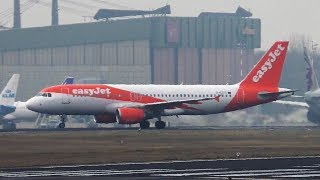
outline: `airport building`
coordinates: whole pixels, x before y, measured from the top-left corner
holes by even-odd
[[[0,31],[0,82],[3,86],[13,73],[21,73],[21,78],[17,100],[26,100],[37,93],[41,89],[47,86],[59,83],[67,76],[72,76],[79,80],[97,80],[104,83],[131,84],[224,84],[238,82],[258,60],[254,56],[254,49],[260,47],[261,41],[261,24],[260,19],[251,18],[239,16],[235,13],[202,13],[197,17],[170,17],[162,16],[104,21],[89,23],[6,30]]]

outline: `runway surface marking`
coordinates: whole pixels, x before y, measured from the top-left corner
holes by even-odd
[[[319,165],[320,157],[316,157],[284,158],[263,158],[232,160],[219,160],[181,161],[146,163],[129,163],[87,166],[61,166],[18,169],[14,169],[0,170],[0,177],[13,178],[42,177],[93,177],[97,176],[116,177],[155,177],[164,178],[173,177],[173,178],[184,177],[219,178],[225,177],[240,178],[272,178],[270,179],[279,178],[283,179],[302,178],[320,178],[320,167]]]

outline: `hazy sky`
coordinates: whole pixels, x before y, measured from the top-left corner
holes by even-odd
[[[266,50],[275,40],[290,40],[290,37],[297,34],[301,35],[305,35],[315,41],[320,43],[320,16],[318,12],[320,8],[320,0],[80,0],[59,0],[60,8],[60,24],[66,24],[84,22],[83,16],[93,16],[99,7],[104,8],[120,8],[145,9],[150,10],[167,4],[171,5],[173,16],[198,16],[200,12],[235,12],[239,5],[251,11],[254,18],[260,18],[262,23],[262,48]],[[28,5],[32,5],[32,2],[41,1],[22,13],[22,27],[46,26],[51,24],[51,11],[50,7],[51,0],[21,0],[22,9],[28,8]],[[5,26],[12,26],[12,17],[5,16],[5,11],[13,7],[13,0],[0,0],[0,25],[3,25],[5,21],[10,20]],[[86,8],[83,4],[87,4]]]

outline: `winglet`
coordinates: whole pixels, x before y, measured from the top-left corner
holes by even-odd
[[[0,97],[0,104],[2,105],[9,106],[13,106],[16,96],[18,86],[20,75],[21,74],[13,74],[11,78],[10,79],[7,84],[2,91]]]
[[[259,61],[253,68],[243,81],[242,80],[241,85],[243,85],[248,86],[246,85],[252,86],[259,87],[257,86],[266,87],[279,87],[279,83],[281,76],[283,66],[288,48],[289,41],[278,41],[273,44],[273,45]]]

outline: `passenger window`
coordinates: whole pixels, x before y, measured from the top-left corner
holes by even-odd
[[[50,93],[48,93],[48,97],[52,97],[52,94]]]

